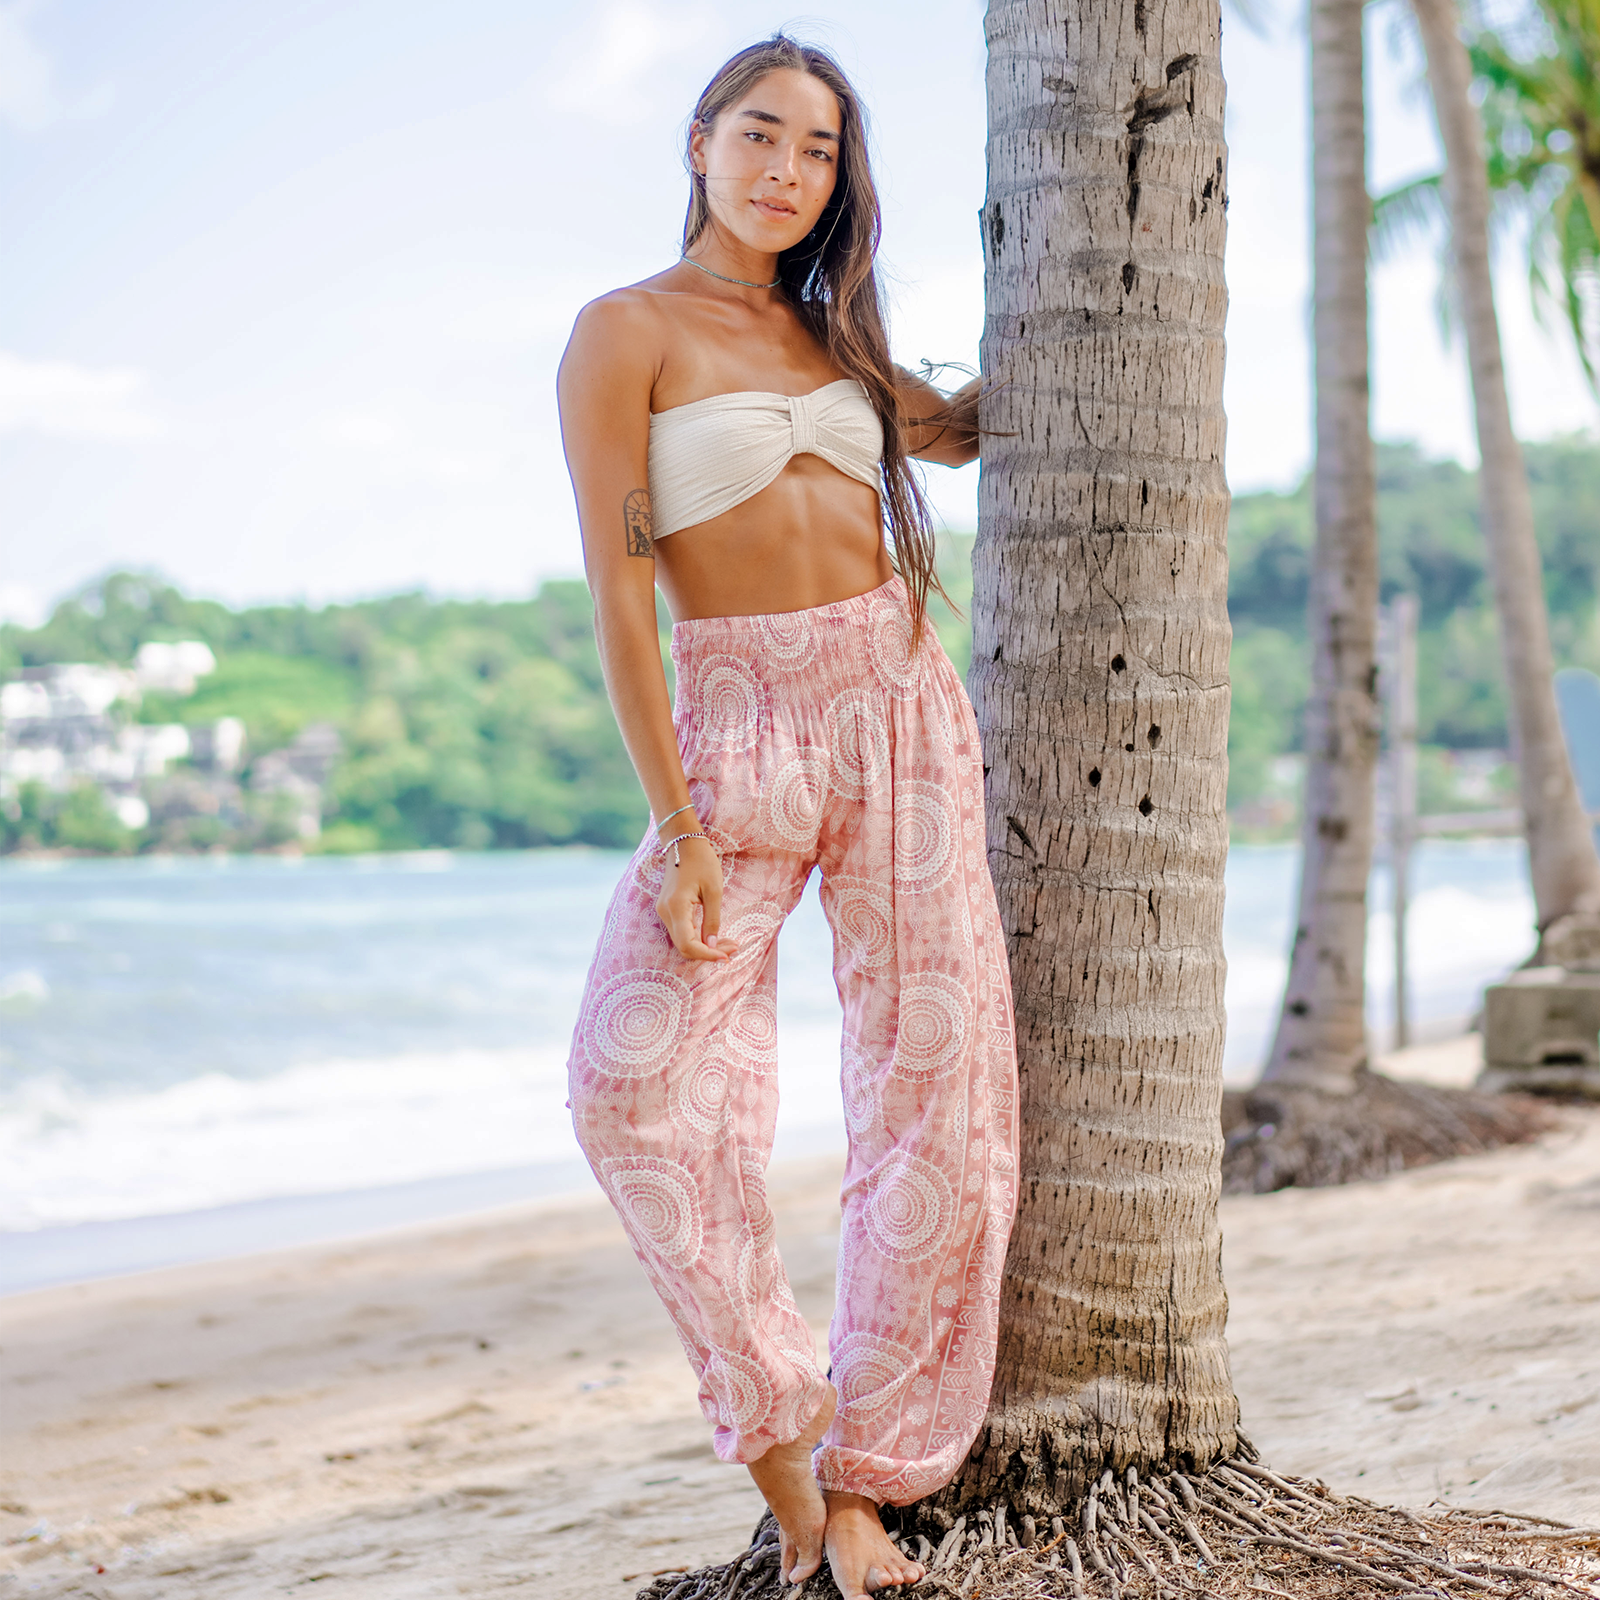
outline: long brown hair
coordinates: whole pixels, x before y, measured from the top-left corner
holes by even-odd
[[[914,638],[920,639],[930,590],[944,593],[936,572],[936,545],[927,502],[906,452],[906,426],[886,333],[875,256],[881,233],[881,213],[868,159],[864,113],[854,89],[836,62],[821,50],[795,41],[780,32],[734,55],[716,72],[696,103],[689,131],[709,132],[716,119],[770,72],[789,68],[815,77],[834,92],[842,119],[836,186],[816,225],[806,237],[778,257],[778,277],[786,297],[837,368],[862,385],[880,419],[884,438],[881,497],[895,565],[909,593]],[[687,253],[711,221],[706,181],[688,161],[691,191],[682,240]]]

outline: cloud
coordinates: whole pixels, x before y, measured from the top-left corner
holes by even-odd
[[[400,431],[391,418],[368,412],[347,411],[331,415],[324,420],[321,430],[324,439],[329,443],[361,450],[386,450],[398,443]]]
[[[579,37],[570,39],[565,67],[554,75],[558,84],[549,99],[560,110],[625,121],[636,120],[650,110],[664,62],[700,46],[707,35],[716,31],[712,15],[706,7],[675,4],[669,7],[654,6],[639,0],[616,0]]]
[[[29,629],[39,627],[48,619],[50,608],[43,595],[36,589],[27,584],[0,584],[0,623],[12,623]]]
[[[360,481],[374,485],[380,482],[487,486],[502,483],[519,455],[514,427],[505,407],[399,390],[366,404],[328,412],[312,420],[306,437],[316,440],[336,458],[343,457]]]
[[[0,434],[31,431],[57,437],[120,440],[150,437],[163,431],[162,423],[147,405],[144,376],[136,370],[123,368],[90,369],[66,361],[34,361],[0,350]]]
[[[36,133],[62,121],[77,120],[103,115],[112,107],[112,93],[107,85],[73,101],[64,100],[58,89],[52,61],[29,33],[29,20],[38,9],[38,0],[0,0],[0,119],[24,134]]]
[[[502,350],[509,346],[553,344],[557,351],[566,343],[579,309],[589,301],[615,287],[619,274],[614,256],[590,272],[541,272],[536,288],[500,293],[485,290],[463,297],[440,313],[439,327],[454,341]],[[640,273],[658,268],[647,260],[639,262]],[[634,265],[629,261],[623,269],[624,273]],[[415,312],[410,312],[407,320],[415,320]]]

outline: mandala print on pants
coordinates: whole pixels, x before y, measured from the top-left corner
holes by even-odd
[[[763,1182],[776,1120],[776,937],[814,869],[835,938],[835,971],[845,1006],[843,1081],[850,1149],[844,1186],[839,1291],[829,1344],[839,1409],[814,1462],[822,1485],[904,1505],[948,1482],[972,1446],[992,1378],[1002,1264],[1015,1204],[1015,1062],[1004,944],[984,854],[981,752],[968,699],[931,629],[912,652],[905,590],[897,580],[849,602],[777,616],[694,620],[673,629],[677,736],[699,815],[724,863],[723,930],[741,945],[735,961],[706,965],[680,959],[654,911],[660,879],[648,835],[614,895],[581,1007],[570,1063],[571,1106],[579,1139],[689,1351],[720,1457],[745,1463],[801,1433],[825,1399],[826,1381],[779,1257]]]

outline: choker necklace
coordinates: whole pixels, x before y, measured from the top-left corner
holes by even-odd
[[[731,277],[717,272],[684,255],[680,257],[681,261],[717,279],[741,286],[762,289],[770,289],[779,286],[782,278],[776,279],[769,283],[756,283]]]

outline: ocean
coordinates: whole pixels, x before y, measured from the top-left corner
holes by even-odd
[[[153,858],[0,863],[0,1287],[10,1289],[162,1260],[253,1247],[589,1185],[565,1109],[564,1063],[570,1027],[605,906],[626,858],[607,851],[312,857]],[[1485,984],[1527,956],[1534,922],[1520,841],[1427,842],[1415,858],[1411,923],[1413,1014],[1423,1034],[1464,1027]],[[813,887],[780,937],[780,1157],[842,1146],[844,1136],[837,1081],[838,1021],[828,934]],[[1250,1082],[1267,1046],[1283,980],[1298,857],[1294,846],[1235,847],[1227,870],[1228,1080]],[[1393,1012],[1387,884],[1375,873],[1369,964],[1371,1019],[1380,1042]]]

